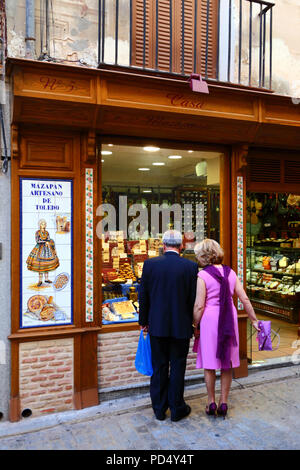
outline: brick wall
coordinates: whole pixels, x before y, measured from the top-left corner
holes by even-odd
[[[50,340],[24,343],[20,344],[19,355],[20,406],[21,414],[24,409],[30,409],[32,412],[32,416],[73,409],[73,339]]]
[[[148,383],[150,378],[140,374],[136,371],[134,363],[139,336],[139,331],[128,331],[102,334],[98,335],[98,382],[99,390],[113,388],[121,388],[132,385]],[[195,369],[196,358],[196,354],[192,352],[193,338],[190,343],[190,350],[187,362],[186,377],[197,374],[201,371]]]

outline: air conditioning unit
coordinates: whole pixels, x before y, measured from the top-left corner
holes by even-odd
[[[202,161],[202,162],[197,163],[196,168],[196,173],[197,177],[202,176],[207,176],[207,163],[206,161]]]

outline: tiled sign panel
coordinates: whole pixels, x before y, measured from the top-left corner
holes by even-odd
[[[85,189],[86,217],[86,283],[86,322],[93,322],[93,169],[86,169],[85,178]]]
[[[237,177],[237,272],[238,276],[243,285],[244,279],[244,214],[243,210],[244,186],[244,182],[243,177]],[[239,310],[243,310],[244,308],[242,303],[238,298],[238,306]]]
[[[20,200],[21,222],[20,226],[21,248],[21,304],[20,327],[23,328],[70,324],[73,318],[72,305],[73,264],[72,259],[72,181],[68,180],[33,179],[21,178],[20,183]]]

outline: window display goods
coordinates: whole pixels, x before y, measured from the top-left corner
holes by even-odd
[[[276,316],[293,323],[298,323],[299,319],[300,293],[300,215],[299,198],[289,194],[275,194],[263,193],[259,194],[247,193],[247,290],[256,310],[267,315]]]

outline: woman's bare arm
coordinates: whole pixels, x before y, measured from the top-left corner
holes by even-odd
[[[237,277],[235,289],[235,293],[243,304],[243,305],[248,316],[253,326],[258,330],[259,330],[257,323],[258,321],[256,317],[256,315],[251,303],[246,293],[240,280]]]
[[[206,297],[206,289],[205,282],[199,277],[198,276],[197,283],[197,287],[196,298],[194,306],[193,315],[193,324],[197,327],[198,323],[199,324],[203,314],[205,305]]]

